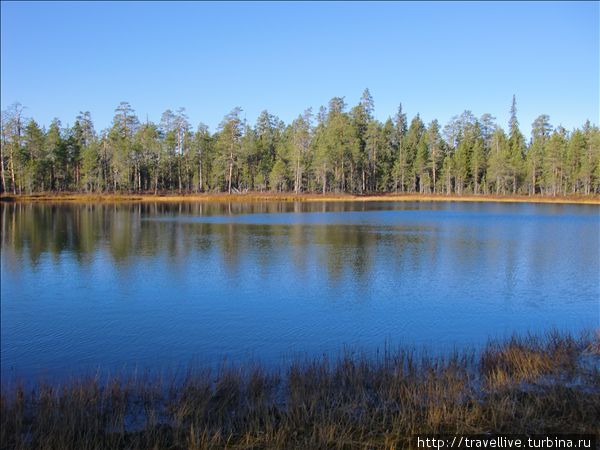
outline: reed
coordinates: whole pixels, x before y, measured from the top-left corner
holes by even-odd
[[[345,355],[334,359],[323,357],[308,361],[297,361],[277,370],[268,370],[259,366],[224,366],[216,372],[194,369],[177,376],[124,375],[109,378],[85,377],[62,384],[40,384],[31,389],[18,384],[4,386],[0,398],[1,425],[0,444],[3,449],[105,449],[320,448],[403,448],[410,444],[409,436],[420,433],[600,433],[600,336],[590,333],[577,337],[552,331],[544,336],[515,337],[503,342],[491,342],[480,352],[455,352],[442,356],[427,356],[408,349],[402,349],[375,357]]]

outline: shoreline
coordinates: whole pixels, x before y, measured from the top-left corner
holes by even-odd
[[[297,194],[291,193],[255,192],[229,194],[225,193],[186,193],[182,194],[169,192],[156,194],[150,193],[133,194],[123,193],[72,193],[4,194],[0,195],[0,203],[94,203],[98,202],[111,203],[139,202],[148,203],[189,202],[233,202],[240,203],[263,202],[409,202],[486,202],[509,203],[585,204],[600,205],[600,195],[550,196],[504,195],[456,195],[434,194],[398,194],[394,193],[359,195],[342,193],[330,193],[326,194],[308,193]]]
[[[489,342],[479,355],[459,350],[440,357],[416,355],[410,347],[371,358],[353,354],[334,359],[323,357],[295,362],[275,371],[258,366],[224,366],[215,373],[201,369],[184,371],[179,379],[167,376],[155,378],[137,374],[104,378],[92,374],[61,383],[42,384],[32,389],[19,384],[3,387],[0,398],[0,448],[91,448],[102,449],[191,448],[417,448],[410,437],[419,434],[476,434],[505,433],[518,434],[597,433],[597,413],[600,400],[600,336],[583,333],[579,336],[551,331],[540,335],[514,336],[506,340]]]

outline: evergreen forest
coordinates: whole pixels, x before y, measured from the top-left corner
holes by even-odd
[[[442,126],[436,119],[426,124],[418,114],[409,121],[400,104],[395,116],[381,122],[374,117],[374,100],[366,88],[357,105],[349,107],[343,98],[335,97],[315,113],[309,108],[288,124],[264,110],[253,125],[244,119],[240,108],[233,109],[212,133],[205,124],[191,125],[184,108],[164,111],[159,124],[140,120],[128,102],[117,105],[111,127],[97,132],[89,112],[80,112],[72,126],[64,126],[55,118],[46,129],[25,115],[25,108],[17,103],[2,112],[1,135],[1,192],[16,194],[43,192],[183,192],[245,192],[250,191],[346,193],[359,194],[384,193],[527,195],[587,195],[600,193],[600,129],[588,121],[579,129],[569,130],[551,125],[549,116],[542,114],[531,124],[530,137],[526,137],[517,119],[516,100],[513,96],[507,128],[501,127],[490,113],[478,117],[466,110]]]

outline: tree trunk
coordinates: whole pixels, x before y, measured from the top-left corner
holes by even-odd
[[[182,190],[181,165],[181,154],[179,151],[178,160],[177,158],[178,164],[178,190],[180,194]]]
[[[16,187],[15,178],[14,167],[13,150],[13,146],[12,143],[10,147],[9,160],[9,166],[11,174],[11,178],[12,184],[13,192],[16,196]]]
[[[157,195],[158,187],[158,182],[160,170],[160,166],[161,154],[160,149],[158,149],[157,160],[157,162],[155,170],[155,187],[154,192],[155,190],[155,195]]]
[[[362,188],[361,193],[364,193],[366,189],[366,176],[365,171],[363,166],[362,171]]]
[[[297,155],[296,166],[295,184],[294,189],[296,194],[300,193],[299,192],[300,184],[300,156],[299,154]]]
[[[232,183],[232,179],[233,161],[233,156],[231,153],[231,156],[229,164],[229,168],[228,185],[228,193],[231,194]]]
[[[199,162],[198,175],[199,173],[198,191],[198,192],[202,192],[203,183],[202,176],[202,159],[200,158]]]
[[[2,192],[6,192],[6,182],[5,178],[4,159],[4,152],[3,152],[5,145],[4,141],[0,146],[0,162],[1,174],[2,188]]]

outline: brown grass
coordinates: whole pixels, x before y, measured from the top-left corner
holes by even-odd
[[[101,202],[263,202],[268,201],[291,202],[319,202],[360,201],[364,202],[385,201],[427,201],[446,202],[450,201],[471,202],[510,202],[543,203],[600,204],[600,195],[545,196],[509,195],[505,196],[485,195],[454,195],[432,194],[397,194],[359,195],[330,193],[326,194],[306,193],[301,194],[266,192],[253,192],[236,194],[218,193],[191,193],[181,194],[169,192],[156,195],[149,193],[133,194],[123,193],[88,194],[84,193],[45,193],[16,195],[2,194],[0,200],[6,202],[76,202],[80,203]]]
[[[600,356],[597,337],[589,335],[579,338],[552,332],[543,338],[529,337],[489,344],[481,353],[454,353],[444,357],[420,356],[410,351],[387,352],[378,359],[348,356],[333,360],[325,358],[293,363],[283,371],[268,371],[260,367],[224,367],[216,374],[191,369],[184,377],[140,377],[132,375],[101,380],[97,377],[78,379],[61,386],[45,384],[29,390],[20,385],[4,387],[0,399],[1,423],[0,445],[4,449],[116,449],[305,448],[401,448],[411,443],[409,436],[419,433],[600,433]]]

